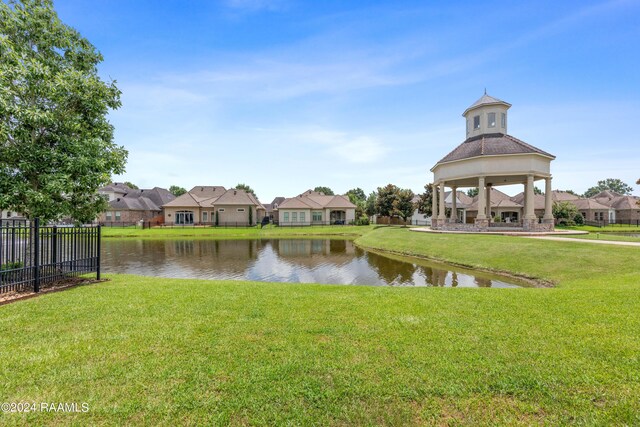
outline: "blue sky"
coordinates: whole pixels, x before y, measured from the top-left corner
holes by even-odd
[[[100,74],[117,81],[124,105],[109,117],[116,129],[116,142],[130,150],[127,172],[115,180],[129,180],[142,187],[213,185],[233,186],[241,181],[252,186],[264,203],[276,196],[293,196],[321,184],[341,193],[358,186],[368,193],[389,182],[418,192],[433,178],[428,169],[466,138],[462,112],[486,91],[512,104],[509,114],[509,133],[558,157],[552,164],[555,188],[582,192],[602,178],[619,178],[634,187],[634,194],[640,195],[640,144],[638,140],[640,121],[640,1],[537,1],[533,2],[475,1],[324,1],[248,0],[209,1],[57,0],[54,4],[62,20],[80,31],[105,55]],[[510,195],[521,191],[521,187],[505,188]]]

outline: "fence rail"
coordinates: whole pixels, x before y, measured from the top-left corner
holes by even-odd
[[[100,241],[101,233],[100,226],[71,227],[61,226],[40,226],[39,219],[28,222],[14,223],[6,221],[0,222],[0,294],[13,291],[23,291],[31,289],[35,292],[39,292],[42,285],[59,281],[71,277],[95,272],[98,280],[100,276]]]
[[[585,220],[584,223],[586,225],[598,227],[605,227],[612,226],[610,227],[621,226],[633,226],[640,227],[640,219],[633,220],[632,218],[628,220],[618,220],[612,221],[604,220],[600,221],[590,220]]]

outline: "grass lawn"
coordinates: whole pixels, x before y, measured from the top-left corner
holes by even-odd
[[[611,233],[590,232],[589,234],[573,235],[566,235],[568,236],[560,235],[555,236],[560,237],[575,238],[591,240],[614,241],[640,242],[640,237],[629,236],[619,235]],[[640,231],[635,232],[629,232],[631,233],[640,235]]]
[[[561,227],[557,228],[561,230],[564,229],[586,231],[600,233],[613,233],[636,232],[640,232],[640,227],[633,225],[619,225],[615,224],[617,225],[612,225],[601,227],[590,226],[586,225],[581,226]]]
[[[242,228],[200,227],[157,227],[149,229],[144,229],[132,227],[121,228],[115,227],[102,227],[102,236],[108,238],[112,237],[119,238],[129,237],[144,238],[183,238],[187,237],[194,238],[238,239],[271,238],[301,236],[344,236],[357,237],[370,231],[377,226],[319,226],[297,227],[278,227],[269,225],[262,228],[258,227]]]
[[[385,226],[363,235],[355,241],[362,246],[449,260],[464,265],[508,271],[557,282],[558,288],[487,289],[389,288],[184,280],[113,276],[110,282],[74,289],[0,307],[0,379],[4,402],[88,402],[88,414],[0,414],[0,424],[119,424],[174,425],[179,424],[292,425],[523,424],[640,425],[640,248],[593,245],[498,236],[426,234]]]

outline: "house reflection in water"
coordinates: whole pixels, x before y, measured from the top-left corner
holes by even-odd
[[[103,241],[103,271],[152,276],[187,278],[248,280],[270,282],[342,284],[384,286],[492,287],[515,287],[523,285],[497,276],[458,269],[454,271],[443,265],[419,260],[388,256],[360,249],[350,240],[308,239],[221,240],[202,239],[192,240],[145,240],[120,239]]]

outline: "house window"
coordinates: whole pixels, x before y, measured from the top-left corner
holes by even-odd
[[[220,208],[219,207],[218,212],[223,212],[226,210],[224,208]]]
[[[305,222],[306,218],[306,216],[305,212],[300,212],[300,222]]]
[[[322,212],[320,211],[316,212],[313,212],[312,214],[312,218],[314,222],[318,221],[322,221]]]
[[[107,211],[105,216],[107,221],[111,221],[112,219],[112,213],[111,211]]]
[[[284,212],[284,222],[289,222],[289,212]]]
[[[194,216],[193,211],[179,211],[175,213],[175,224],[181,224],[179,225],[189,224],[193,224],[194,222]]]
[[[297,222],[298,220],[297,212],[292,212],[292,222]]]
[[[493,113],[488,113],[488,127],[492,128],[495,127],[496,127],[496,113],[492,112]]]
[[[245,208],[239,208],[238,207],[237,212],[245,212]]]
[[[501,126],[503,129],[506,128],[506,113],[501,113]]]
[[[120,221],[121,219],[121,212],[119,211],[115,211],[115,221]]]
[[[474,116],[474,129],[479,129],[480,127],[480,116],[478,115],[479,116]]]
[[[208,212],[204,211],[202,213],[202,222],[208,222]]]

